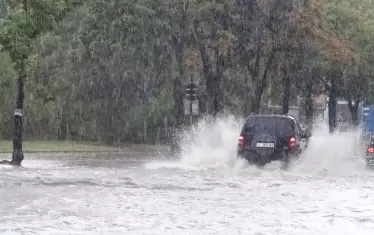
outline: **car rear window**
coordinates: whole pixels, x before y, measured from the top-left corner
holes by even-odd
[[[247,120],[247,121],[244,127],[243,133],[258,135],[259,134],[267,134],[281,136],[289,136],[293,135],[293,131],[291,122],[287,119],[286,118],[274,117],[252,117]]]

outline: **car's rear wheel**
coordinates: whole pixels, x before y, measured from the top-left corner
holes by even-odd
[[[371,164],[367,162],[366,163],[365,167],[367,171],[368,170],[373,170],[374,168],[374,166]]]
[[[282,160],[282,168],[284,169],[288,169],[290,162],[290,155],[287,153],[283,153]]]
[[[257,158],[255,154],[251,154],[248,153],[241,155],[240,158],[245,159],[250,165],[257,164],[258,159]]]
[[[245,156],[245,158],[249,164],[256,164],[256,159],[254,155],[253,154],[249,154]]]
[[[269,162],[270,156],[266,155],[259,155],[255,153],[246,153],[248,154],[238,155],[238,157],[244,159],[251,165],[255,165],[259,167],[263,167],[264,166]]]
[[[256,163],[259,167],[263,167],[264,166],[268,163],[269,157],[266,155],[262,155],[264,156],[258,156],[258,158]]]
[[[237,153],[237,159],[243,159],[243,155],[239,153]]]

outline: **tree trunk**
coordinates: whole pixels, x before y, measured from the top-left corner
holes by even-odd
[[[258,114],[260,110],[262,96],[267,84],[267,78],[271,68],[272,67],[276,52],[275,48],[274,47],[270,53],[265,69],[262,75],[261,80],[257,81],[258,83],[256,87],[255,94],[253,100],[251,104],[251,112],[254,113]]]
[[[214,52],[215,61],[210,59],[207,49],[207,47],[204,43],[204,37],[197,31],[199,22],[196,19],[194,22],[194,31],[197,36],[195,39],[199,50],[202,63],[202,68],[203,74],[206,80],[206,87],[208,103],[208,108],[209,114],[212,114],[214,118],[218,113],[222,111],[222,92],[221,85],[222,87],[223,74],[226,66],[225,61],[225,56],[221,54],[217,47]],[[217,31],[213,26],[212,32],[213,38],[216,36]],[[212,63],[216,62],[216,64]]]
[[[245,91],[243,95],[244,96],[243,100],[244,100],[243,110],[243,114],[244,116],[248,116],[251,110],[250,110],[253,99],[251,99],[251,95],[248,91],[250,90],[250,82],[249,75],[247,74],[245,74],[245,81],[244,88],[245,86]]]
[[[261,101],[263,90],[261,93],[260,89],[256,89],[257,91],[251,103],[251,113],[258,114],[259,114],[260,111]]]
[[[182,81],[185,77],[184,56],[185,51],[186,35],[186,27],[188,19],[187,10],[189,5],[187,1],[184,5],[182,13],[179,24],[180,31],[173,34],[171,38],[171,42],[173,49],[173,64],[175,60],[177,69],[173,65],[174,73],[178,70],[178,74],[173,76],[173,89],[174,109],[174,113],[175,121],[172,125],[171,129],[170,144],[172,154],[176,155],[180,154],[179,137],[180,131],[183,125],[184,121],[184,116],[183,95],[184,93],[182,85]]]
[[[16,166],[20,166],[24,158],[23,147],[22,149],[23,121],[24,96],[24,84],[26,77],[26,72],[25,68],[24,59],[22,59],[19,64],[18,79],[17,83],[18,87],[18,91],[16,103],[16,109],[14,115],[14,122],[13,145],[13,154],[11,164]]]
[[[176,128],[179,129],[183,124],[184,117],[183,98],[183,92],[182,81],[185,77],[184,59],[186,40],[186,30],[188,19],[188,14],[187,14],[189,7],[189,3],[188,1],[184,3],[181,16],[178,22],[179,32],[175,32],[171,37],[171,41],[174,52],[173,58],[177,63],[177,67],[178,75],[174,77],[173,89],[174,93],[173,95],[174,99],[174,103],[175,113],[174,111]]]
[[[261,106],[261,102],[262,96],[265,90],[266,86],[266,79],[256,88],[256,92],[253,100],[251,104],[251,112],[257,114],[259,114]]]
[[[289,110],[289,104],[291,88],[291,80],[290,73],[291,75],[290,65],[290,61],[291,59],[287,52],[286,54],[285,52],[285,58],[282,64],[282,68],[283,88],[284,90],[283,95],[282,110],[283,114],[288,114]]]
[[[69,110],[68,112],[69,107],[67,99],[66,100],[62,106],[61,113],[61,117],[59,125],[58,140],[67,140],[68,136],[68,132],[67,134],[68,128],[68,116]]]
[[[335,78],[332,78],[331,81],[331,85],[329,91],[330,89],[329,96],[328,108],[329,126],[329,131],[330,133],[334,133],[336,128],[336,115],[337,91],[335,82]]]
[[[283,114],[287,114],[289,111],[289,105],[290,91],[291,81],[290,76],[289,76],[285,74],[284,79],[284,86],[283,101],[282,106],[283,110]]]
[[[306,124],[309,130],[312,130],[313,124],[313,116],[314,112],[313,107],[313,96],[312,98],[313,92],[313,80],[314,80],[316,75],[315,73],[315,69],[312,68],[309,72],[308,77],[307,83],[305,91],[306,91],[305,100],[305,110]]]
[[[182,79],[184,79],[184,64],[183,60],[184,50],[184,43],[183,39],[179,39],[177,36],[173,36],[172,41],[173,46],[174,50],[174,56],[173,56],[177,63],[177,68],[174,69],[178,71],[178,75],[174,75],[173,87],[174,109],[175,123],[177,128],[181,127],[183,124],[184,117],[183,100],[183,96]]]
[[[23,127],[23,119],[24,97],[24,83],[26,79],[26,75],[25,60],[28,58],[25,56],[22,57],[16,65],[16,70],[18,73],[17,85],[17,89],[16,108],[14,114],[14,119],[13,142],[13,152],[11,161],[6,160],[0,161],[0,164],[9,164],[15,166],[20,166],[24,158],[23,147],[22,149]],[[27,0],[23,0],[23,8],[26,12],[28,11]]]
[[[312,90],[312,81],[311,79],[309,83],[306,90],[305,104],[305,108],[306,124],[309,130],[311,130],[313,126],[313,107]]]
[[[61,120],[59,126],[58,137],[57,135],[58,140],[67,140],[67,125],[66,125],[67,123],[63,121],[65,120]]]
[[[184,111],[183,106],[183,92],[182,88],[181,77],[180,78],[179,76],[174,79],[173,87],[174,91],[173,98],[174,96],[174,107],[175,111],[174,113],[175,117],[175,121],[176,125],[178,128],[182,126],[183,124]]]
[[[216,50],[216,70],[213,82],[213,95],[212,99],[213,107],[213,116],[216,117],[222,110],[223,109],[222,104],[222,93],[221,84],[223,79],[224,67],[225,65],[223,56],[219,54],[219,52],[217,48]]]
[[[354,110],[351,110],[352,120],[352,125],[356,127],[359,125],[358,116],[358,107],[354,107]]]
[[[356,127],[359,125],[358,115],[358,111],[359,101],[355,101],[353,105],[352,102],[352,100],[348,100],[348,106],[350,110],[351,114],[352,124],[355,128]]]

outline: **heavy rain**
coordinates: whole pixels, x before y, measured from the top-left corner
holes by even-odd
[[[0,234],[280,234],[374,234],[374,75],[374,0],[154,0],[1,0],[0,8]]]

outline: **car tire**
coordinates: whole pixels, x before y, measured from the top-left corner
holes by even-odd
[[[243,159],[244,158],[243,155],[238,153],[237,155],[237,159]]]
[[[369,170],[372,171],[374,167],[372,166],[368,163],[366,163],[365,166],[365,170]]]
[[[282,169],[286,169],[284,170],[288,169],[290,162],[290,155],[287,153],[283,153],[282,162]]]
[[[249,154],[245,156],[245,158],[247,161],[249,165],[257,164],[256,163],[256,159],[254,155],[250,154]]]
[[[367,160],[366,160],[365,164],[365,168],[368,170],[373,170],[374,168],[374,164],[370,162]]]
[[[257,163],[256,161],[257,166],[262,167],[264,167],[268,162],[269,157],[265,155],[263,156],[258,156]]]

